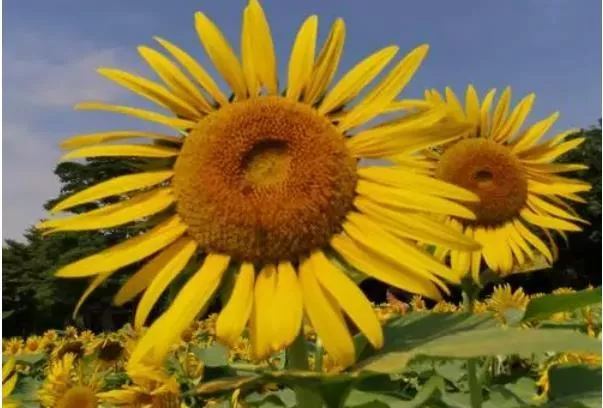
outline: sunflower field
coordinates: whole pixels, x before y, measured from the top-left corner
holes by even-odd
[[[601,129],[552,131],[560,113],[531,121],[536,99],[532,92],[514,101],[510,86],[479,93],[476,87],[426,89],[421,99],[403,99],[404,90],[429,54],[429,44],[418,44],[401,53],[398,45],[385,46],[343,69],[346,23],[336,18],[323,44],[318,43],[319,16],[311,15],[302,22],[290,50],[285,75],[280,75],[271,26],[259,0],[249,0],[243,11],[238,54],[212,18],[199,10],[193,22],[202,49],[220,77],[217,81],[194,55],[158,35],[153,46],[139,46],[136,51],[157,78],[149,79],[114,67],[98,67],[98,75],[159,107],[160,111],[90,100],[76,104],[77,110],[117,113],[170,131],[118,129],[73,135],[60,143],[64,153],[55,172],[63,182],[58,197],[46,203],[48,215],[25,234],[29,244],[8,241],[3,249],[3,316],[9,335],[3,337],[3,405],[10,407],[78,408],[111,407],[158,408],[213,407],[453,407],[593,407],[601,405],[601,275],[591,260],[601,252]]]

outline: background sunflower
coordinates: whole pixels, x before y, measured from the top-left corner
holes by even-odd
[[[446,144],[437,149],[428,149],[409,159],[421,162],[426,173],[472,191],[480,197],[480,202],[467,204],[478,217],[472,221],[453,216],[444,218],[447,224],[480,242],[483,247],[480,251],[462,251],[439,247],[435,254],[441,259],[447,258],[454,269],[466,274],[469,270],[477,280],[484,260],[489,269],[505,275],[535,262],[540,254],[550,265],[556,256],[556,247],[550,231],[555,231],[565,238],[565,231],[580,231],[584,222],[571,207],[570,202],[584,203],[579,194],[592,189],[588,183],[563,176],[563,174],[587,168],[584,164],[554,163],[558,158],[581,145],[586,140],[582,137],[566,139],[577,130],[568,130],[547,139],[543,138],[559,116],[558,112],[528,127],[522,128],[535,100],[535,94],[526,95],[511,111],[511,89],[506,87],[492,113],[496,90],[490,90],[481,101],[472,85],[467,88],[464,107],[450,88],[446,88],[444,97],[436,90],[425,91],[425,101],[409,102],[408,106],[419,110],[446,107],[449,113],[443,121],[449,123],[466,123],[472,127],[462,135],[450,134]]]

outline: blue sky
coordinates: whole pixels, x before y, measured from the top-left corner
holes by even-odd
[[[140,0],[92,2],[69,0],[21,0],[4,2],[3,127],[3,238],[18,238],[26,227],[44,216],[42,202],[58,192],[58,183],[52,172],[60,153],[56,146],[59,140],[73,134],[136,127],[139,121],[109,114],[72,111],[71,106],[78,101],[91,99],[142,106],[148,105],[94,73],[97,66],[116,67],[142,74],[150,73],[136,53],[136,45],[153,45],[152,35],[159,35],[181,46],[210,67],[194,32],[193,13],[201,9],[218,23],[227,37],[238,47],[243,0],[179,1]],[[410,1],[309,0],[299,1],[267,0],[262,3],[272,27],[282,74],[297,29],[305,17],[314,13],[319,15],[321,42],[335,17],[343,17],[348,28],[341,70],[349,68],[361,58],[386,45],[397,44],[405,52],[422,43],[431,44],[429,56],[401,97],[419,97],[425,88],[451,86],[456,90],[464,90],[467,84],[474,83],[481,95],[487,88],[511,85],[515,100],[529,92],[537,93],[536,106],[529,120],[535,121],[556,110],[562,111],[555,130],[593,125],[601,115],[601,2],[596,0],[448,1],[440,0]]]

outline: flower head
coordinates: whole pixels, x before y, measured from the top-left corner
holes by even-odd
[[[566,232],[579,231],[584,222],[571,207],[570,202],[585,202],[578,194],[590,190],[591,186],[587,183],[566,177],[564,174],[587,168],[581,164],[554,163],[557,159],[583,142],[584,138],[569,138],[576,130],[566,131],[544,140],[545,135],[560,115],[556,113],[532,125],[522,128],[534,102],[534,93],[525,97],[511,110],[511,88],[505,89],[492,112],[496,90],[490,90],[481,101],[472,85],[467,88],[464,108],[451,89],[446,88],[445,97],[435,90],[426,91],[425,100],[411,105],[418,110],[446,107],[449,113],[441,122],[470,125],[462,135],[451,132],[446,142],[436,149],[425,150],[415,160],[423,160],[427,172],[440,179],[471,191],[480,197],[479,202],[467,204],[476,215],[476,219],[463,219],[456,216],[443,217],[444,222],[481,243],[483,249],[476,251],[466,251],[440,247],[436,252],[443,259],[447,259],[452,268],[463,273],[471,272],[477,281],[483,264],[502,275],[546,267],[552,263],[557,251],[550,231]],[[401,160],[409,160],[406,154]]]

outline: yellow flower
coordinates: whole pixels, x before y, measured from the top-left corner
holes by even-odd
[[[434,126],[446,109],[411,114],[367,127],[370,121],[390,111],[389,106],[408,83],[428,52],[428,45],[421,45],[399,60],[368,93],[363,92],[397,54],[398,46],[388,46],[364,59],[327,90],[339,66],[345,35],[345,23],[338,18],[321,50],[317,53],[318,16],[312,15],[302,23],[291,52],[286,86],[279,87],[275,49],[265,14],[257,0],[250,0],[243,13],[240,60],[216,25],[201,11],[195,15],[195,27],[205,51],[234,94],[229,97],[191,56],[167,40],[156,37],[162,52],[143,46],[137,50],[164,83],[158,83],[117,69],[101,68],[100,74],[170,111],[171,115],[97,102],[81,103],[77,109],[110,111],[165,125],[180,132],[180,136],[144,131],[113,131],[74,136],[61,144],[69,151],[62,160],[95,157],[138,157],[154,162],[153,170],[111,179],[68,197],[50,210],[55,213],[111,196],[128,196],[123,201],[70,217],[45,221],[37,226],[49,232],[110,228],[142,219],[158,220],[152,229],[115,246],[61,268],[56,275],[69,278],[95,277],[77,306],[117,269],[153,256],[116,294],[115,303],[122,304],[142,293],[135,315],[135,327],[141,327],[164,290],[194,259],[196,269],[166,312],[148,330],[131,359],[158,363],[212,297],[226,274],[233,282],[232,294],[216,321],[215,334],[224,344],[234,344],[248,325],[253,353],[259,361],[291,344],[300,331],[304,312],[331,355],[344,367],[355,361],[354,344],[342,310],[377,349],[383,345],[382,329],[368,300],[340,266],[343,260],[369,276],[405,290],[438,299],[447,282],[459,283],[460,277],[417,246],[416,241],[439,244],[459,250],[479,249],[477,242],[428,217],[432,213],[471,219],[476,216],[459,202],[477,202],[478,196],[458,187],[394,166],[359,166],[361,159],[378,159],[442,142],[442,125]],[[151,144],[105,144],[114,141],[137,138]]]
[[[56,331],[52,329],[48,330],[43,333],[43,338],[48,342],[54,342],[58,339],[58,335]]]
[[[14,389],[18,379],[18,377],[15,371],[15,358],[10,358],[7,362],[3,364],[2,369],[2,381],[3,385],[2,390],[2,407],[9,408],[16,408],[20,405],[11,399],[10,396]]]
[[[75,339],[78,337],[78,333],[77,328],[76,328],[73,326],[67,326],[64,331],[64,338],[69,339]]]
[[[30,354],[34,354],[38,353],[42,351],[45,344],[44,341],[43,337],[37,336],[31,336],[26,339],[25,346],[23,350],[25,353]]]
[[[529,297],[525,295],[523,288],[518,288],[514,292],[509,284],[505,284],[503,285],[498,285],[494,287],[492,295],[486,300],[486,305],[489,310],[493,311],[496,317],[504,323],[506,323],[504,312],[510,309],[514,309],[525,310],[526,306],[529,301]]]
[[[421,296],[417,295],[413,295],[413,296],[410,302],[410,305],[413,312],[423,311],[427,310],[427,307],[425,301]]]
[[[180,407],[179,386],[175,378],[168,376],[157,367],[134,364],[128,364],[127,373],[132,380],[132,384],[127,384],[118,390],[114,390],[98,393],[98,397],[101,401],[124,407],[133,408],[156,407],[172,407],[176,408]]]
[[[488,312],[488,307],[486,303],[478,300],[474,301],[473,309],[473,313],[476,314],[480,314]]]
[[[537,385],[540,389],[540,398],[544,398],[548,393],[550,389],[549,376],[549,370],[554,366],[564,364],[583,364],[595,367],[600,367],[602,362],[601,355],[596,353],[561,353],[544,364],[540,371],[540,376],[537,382]]]
[[[43,407],[48,408],[70,408],[74,407],[83,408],[97,408],[98,404],[98,399],[96,395],[102,384],[102,377],[98,372],[98,366],[94,367],[91,372],[83,364],[80,359],[76,359],[75,355],[71,353],[66,353],[59,359],[53,362],[49,368],[49,371],[43,384],[38,394],[39,400]]]
[[[20,353],[24,346],[24,344],[23,339],[17,337],[13,337],[5,341],[3,338],[3,354],[9,355],[15,355]]]
[[[549,231],[580,231],[582,220],[567,202],[586,202],[577,194],[592,189],[589,184],[559,175],[587,168],[581,164],[558,164],[553,161],[583,143],[584,138],[565,139],[577,130],[569,130],[544,140],[544,136],[558,118],[557,112],[543,120],[523,129],[522,126],[532,107],[535,96],[531,94],[522,99],[510,113],[511,92],[508,87],[502,94],[492,115],[491,110],[496,90],[490,90],[481,102],[473,86],[468,86],[464,108],[451,89],[446,88],[445,99],[437,90],[426,91],[425,101],[420,101],[412,105],[420,110],[448,107],[449,113],[442,123],[469,124],[471,129],[460,136],[450,132],[447,145],[426,152],[419,157],[428,164],[428,172],[437,178],[467,189],[480,196],[480,203],[468,203],[478,219],[468,220],[453,216],[444,218],[444,222],[481,243],[483,248],[478,251],[466,251],[439,247],[435,254],[442,259],[447,259],[452,268],[462,273],[470,273],[478,281],[482,260],[492,270],[504,275],[546,267],[552,263],[556,255],[556,247]],[[535,227],[547,237],[548,245],[534,231]]]
[[[64,338],[59,341],[56,346],[51,353],[51,359],[56,360],[61,360],[67,354],[71,354],[77,359],[89,354],[92,350],[92,347],[88,347],[80,340],[74,340],[70,338]]]
[[[440,301],[436,303],[432,309],[433,312],[439,313],[454,312],[458,310],[458,306],[454,304],[446,301]]]

